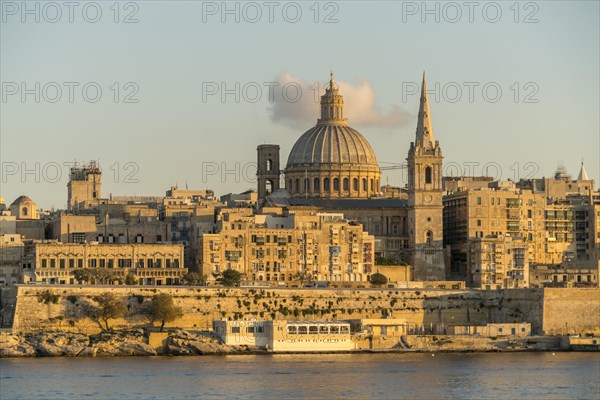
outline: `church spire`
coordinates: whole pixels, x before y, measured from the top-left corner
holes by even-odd
[[[329,84],[326,88],[325,94],[321,97],[321,115],[316,124],[347,124],[347,120],[344,116],[343,111],[343,96],[339,92],[339,86],[334,82],[333,71],[331,71]]]
[[[585,169],[584,164],[582,159],[581,167],[577,180],[589,180],[589,178]]]
[[[433,148],[435,144],[433,129],[431,121],[429,104],[425,76],[425,72],[423,72],[422,87],[421,93],[417,127],[416,132],[416,141],[421,143],[422,146],[428,148]]]

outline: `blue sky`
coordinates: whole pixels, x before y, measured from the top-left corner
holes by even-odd
[[[332,68],[345,96],[347,108],[353,107],[356,120],[347,112],[348,121],[369,140],[381,164],[403,162],[415,130],[419,96],[410,92],[425,69],[430,93],[434,132],[443,149],[446,166],[472,166],[474,175],[481,175],[484,164],[500,167],[502,178],[551,175],[561,160],[574,177],[583,157],[589,175],[597,181],[600,177],[599,78],[600,74],[599,5],[598,1],[505,3],[477,2],[469,22],[469,10],[458,1],[458,8],[430,1],[427,14],[422,2],[320,2],[276,2],[271,23],[268,6],[259,1],[254,8],[230,1],[227,8],[240,11],[222,15],[222,2],[164,1],[120,3],[117,23],[113,2],[79,2],[69,22],[69,10],[59,3],[61,17],[45,2],[27,2],[31,14],[23,14],[22,3],[2,1],[2,22],[0,34],[0,76],[3,88],[0,115],[2,177],[0,193],[8,203],[26,193],[44,208],[65,206],[68,162],[98,159],[104,172],[103,195],[163,194],[171,185],[211,188],[220,194],[252,188],[257,144],[278,143],[284,163],[295,140],[317,120],[300,111],[307,103],[282,100],[283,77],[302,83],[325,83]],[[404,185],[399,170],[386,171],[382,183]],[[239,102],[232,93],[220,98],[222,86],[234,91],[238,83]],[[268,85],[277,83],[274,104],[268,98]],[[403,116],[392,122],[384,117],[396,113]],[[96,103],[92,102],[97,87],[103,90]],[[262,17],[252,24],[256,9],[261,9]],[[302,99],[314,94],[303,86]],[[216,86],[220,92],[209,96],[207,90]],[[123,23],[126,15],[138,22]],[[303,14],[293,23],[298,7]],[[103,14],[93,22],[98,8]],[[263,87],[261,95],[251,91]]]

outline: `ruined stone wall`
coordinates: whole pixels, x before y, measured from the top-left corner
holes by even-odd
[[[562,316],[551,314],[562,310],[556,293],[551,293],[549,301],[544,302],[544,289],[502,290],[498,291],[455,290],[345,289],[254,289],[190,287],[169,287],[162,288],[110,286],[106,287],[39,285],[23,285],[18,287],[17,301],[13,328],[15,332],[62,330],[87,333],[93,333],[100,330],[97,323],[85,317],[82,311],[88,304],[94,304],[93,297],[108,291],[122,298],[127,304],[129,312],[125,318],[111,321],[111,327],[118,328],[147,326],[149,322],[140,312],[156,293],[166,293],[173,296],[175,303],[183,309],[184,316],[168,325],[189,329],[206,329],[211,327],[213,318],[243,319],[248,318],[265,319],[310,320],[379,318],[385,313],[414,325],[432,326],[439,323],[452,324],[485,324],[489,322],[531,322],[534,333],[541,333],[545,324],[557,325],[553,318],[560,320]],[[574,291],[570,296],[581,299],[569,307],[572,330],[576,330],[600,323],[589,316],[586,310],[600,294],[600,289],[552,289]],[[550,308],[544,309],[545,303]]]

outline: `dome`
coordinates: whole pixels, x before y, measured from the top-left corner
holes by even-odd
[[[27,196],[26,195],[22,195],[19,197],[12,203],[13,205],[31,203],[29,204],[34,204],[33,200]]]
[[[343,97],[339,92],[339,88],[333,79],[333,73],[324,94],[321,98],[321,113],[316,125],[300,136],[290,152],[285,170],[285,186],[292,197],[343,198],[368,198],[379,195],[379,187],[381,171],[374,151],[364,136],[348,125],[348,120],[344,116]]]
[[[326,125],[318,125],[310,129],[299,138],[293,147],[288,158],[287,165],[287,169],[306,166],[309,164],[336,164],[345,163],[360,164],[378,167],[377,159],[372,148],[366,139],[356,130],[346,125]]]

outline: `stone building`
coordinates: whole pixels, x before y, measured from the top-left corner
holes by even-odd
[[[534,285],[555,284],[548,280],[548,276],[572,276],[576,279],[595,282],[600,265],[600,194],[593,190],[594,181],[589,179],[582,165],[581,180],[571,180],[563,169],[559,169],[553,179],[542,179],[515,183],[492,182],[473,188],[467,188],[457,185],[458,190],[444,196],[444,243],[450,250],[451,272],[458,276],[474,276],[469,260],[470,242],[476,238],[510,237],[522,241],[526,246],[526,260],[529,265],[530,276],[536,276]],[[588,274],[582,271],[595,271]]]
[[[319,281],[367,281],[373,270],[374,259],[373,250],[373,237],[366,233],[361,225],[345,219],[342,214],[333,213],[279,214],[251,214],[251,210],[242,209],[238,210],[224,210],[218,225],[218,234],[204,234],[202,240],[202,273],[214,281],[215,277],[227,269],[233,269],[245,274],[247,280],[270,282],[277,285],[297,285],[302,281],[312,280]]]
[[[123,280],[130,273],[140,285],[175,285],[180,283],[181,277],[188,272],[183,263],[183,246],[176,244],[85,244],[49,242],[35,244],[35,258],[34,271],[35,281],[44,284],[73,284],[82,283],[75,280],[74,271],[85,269],[109,273],[114,277],[109,279],[110,283],[119,279]]]
[[[24,251],[24,245],[21,239],[21,236],[17,234],[0,234],[0,287],[6,287],[14,285],[23,281],[22,270],[22,262]]]
[[[32,199],[25,195],[22,195],[15,200],[10,206],[11,215],[15,216],[19,220],[35,220],[39,219],[36,202],[35,204]]]
[[[467,269],[468,273],[467,280],[471,287],[487,290],[495,289],[526,288],[530,286],[529,273],[529,264],[527,254],[528,247],[524,240],[501,235],[490,235],[482,238],[470,238],[468,242]]]
[[[419,113],[415,138],[408,155],[410,177],[408,191],[387,188],[384,196],[381,192],[381,171],[375,153],[365,137],[349,126],[343,110],[343,98],[332,76],[325,93],[321,98],[321,114],[316,126],[301,135],[291,150],[284,171],[269,171],[269,179],[277,181],[271,174],[284,172],[285,178],[285,189],[276,190],[259,201],[259,206],[285,207],[291,210],[310,207],[318,211],[343,213],[345,217],[354,220],[363,225],[369,234],[375,237],[375,256],[396,263],[410,262],[415,264],[414,275],[417,280],[445,280],[446,274],[443,246],[442,199],[442,155],[439,143],[434,139],[425,79],[423,79]],[[267,193],[261,173],[267,170],[268,159],[261,157],[259,152],[258,193]],[[270,151],[274,153],[278,146],[271,144]]]
[[[321,114],[315,126],[307,131],[297,140],[289,154],[285,171],[285,188],[294,197],[339,198],[368,198],[380,195],[380,179],[381,173],[375,153],[371,146],[361,133],[350,127],[344,113],[344,102],[332,73],[326,93],[321,97]],[[259,173],[259,183],[261,178]]]
[[[68,189],[68,201],[67,205],[69,210],[77,208],[86,208],[91,206],[95,206],[101,203],[101,170],[95,161],[80,166],[76,165],[71,168],[69,181],[67,185]]]
[[[409,234],[410,264],[414,267],[415,280],[444,280],[446,276],[443,242],[442,165],[443,157],[439,141],[435,140],[430,113],[426,82],[423,74],[423,78],[415,142],[411,142],[407,159],[408,167],[408,226]]]

